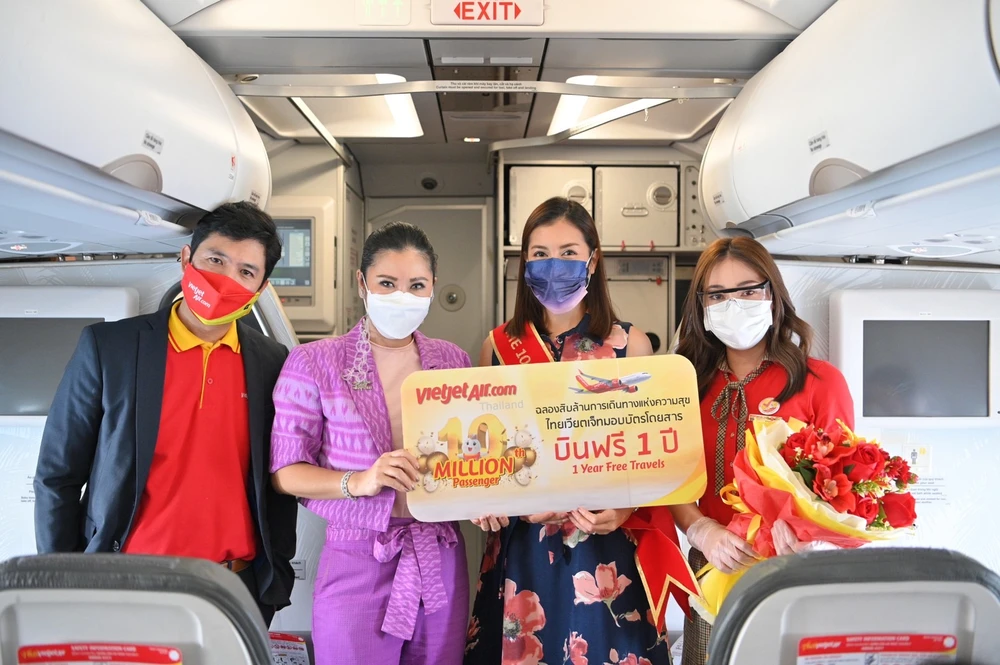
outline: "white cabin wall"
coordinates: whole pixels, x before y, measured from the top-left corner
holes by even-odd
[[[913,490],[917,503],[917,533],[894,544],[946,548],[964,553],[1000,573],[1000,534],[990,527],[994,520],[994,511],[989,498],[994,490],[994,477],[987,470],[1000,468],[1000,428],[983,429],[937,430],[912,428],[882,432],[881,443],[894,453],[908,457],[912,450],[924,448],[928,454],[919,456],[914,471],[921,479]],[[949,289],[953,290],[1000,289],[1000,271],[992,270],[887,266],[869,266],[780,261],[779,265],[799,315],[813,327],[815,334],[812,354],[825,360],[829,353],[829,301],[832,291],[852,289]],[[873,434],[859,431],[860,436]]]
[[[274,195],[291,196],[324,196],[337,197],[344,168],[337,155],[326,145],[312,144],[297,144],[274,153],[270,157],[272,173],[272,190]]]

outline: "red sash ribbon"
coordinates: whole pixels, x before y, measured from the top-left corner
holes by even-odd
[[[689,614],[689,595],[698,595],[698,586],[694,575],[681,549],[673,519],[667,506],[638,508],[622,526],[636,543],[636,562],[647,596],[656,627],[661,632],[665,629],[667,594],[672,595],[686,614]],[[492,345],[501,365],[535,364],[555,361],[552,354],[534,326],[529,323],[523,335],[517,338],[507,335],[504,324],[496,328],[489,334]]]
[[[490,339],[496,354],[502,365],[535,364],[555,361],[547,345],[542,339],[534,325],[529,323],[522,337],[511,337],[507,335],[504,324],[496,328],[490,333]]]

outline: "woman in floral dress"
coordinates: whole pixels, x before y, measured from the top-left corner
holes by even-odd
[[[632,514],[632,509],[592,511],[578,509],[568,513],[547,513],[518,517],[486,516],[474,522],[489,533],[466,649],[466,665],[554,665],[558,664],[669,665],[669,652],[665,637],[658,634],[635,561],[635,545],[620,527]],[[497,328],[483,346],[480,365],[501,364],[494,345],[504,339],[519,338],[527,350],[536,342],[538,353],[548,357],[536,361],[569,361],[651,355],[652,349],[646,334],[616,318],[609,296],[597,229],[590,214],[576,202],[556,197],[540,205],[529,217],[523,234],[522,257],[514,316],[503,326]]]

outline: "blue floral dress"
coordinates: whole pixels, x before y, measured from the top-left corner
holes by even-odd
[[[589,535],[577,529],[571,521],[558,525],[531,524],[512,517],[510,526],[488,536],[473,613],[468,632],[465,665],[669,665],[670,659],[666,636],[658,634],[635,562],[635,544],[620,530],[607,535]],[[543,336],[557,362],[621,357],[625,357],[630,323],[618,323],[606,340],[596,340],[586,333],[590,317],[585,316],[576,328],[553,338]]]

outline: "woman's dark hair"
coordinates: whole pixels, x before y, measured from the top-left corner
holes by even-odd
[[[190,245],[193,255],[204,240],[213,234],[217,234],[234,241],[254,240],[260,243],[265,251],[264,275],[260,283],[269,278],[282,253],[281,241],[274,222],[270,215],[249,202],[243,201],[223,205],[202,217],[194,228]]]
[[[505,326],[505,332],[512,337],[522,337],[529,322],[541,333],[548,334],[552,332],[545,329],[544,308],[527,285],[525,279],[525,267],[527,262],[531,236],[536,229],[553,224],[560,220],[567,220],[582,233],[589,249],[592,253],[595,270],[590,280],[583,304],[590,316],[588,334],[602,341],[611,335],[613,326],[619,320],[614,310],[608,287],[597,227],[590,213],[580,203],[561,197],[554,197],[539,205],[529,216],[522,233],[521,260],[518,276],[514,313]]]
[[[700,394],[703,398],[726,352],[725,344],[704,328],[704,307],[699,293],[705,291],[712,269],[723,259],[730,258],[740,261],[758,273],[768,282],[772,297],[773,324],[765,336],[768,358],[784,367],[788,377],[785,388],[776,398],[778,402],[783,402],[803,389],[809,371],[807,361],[812,338],[812,329],[805,321],[798,317],[780,272],[769,252],[758,241],[743,237],[717,239],[700,256],[694,271],[691,287],[683,306],[682,321],[677,353],[691,361],[697,372]],[[798,344],[793,341],[793,334],[799,338]]]
[[[393,221],[375,230],[365,239],[362,251],[360,270],[364,276],[380,252],[387,251],[403,251],[407,249],[413,249],[424,255],[430,265],[432,275],[436,278],[437,266],[437,256],[425,232],[417,226],[405,222]]]

